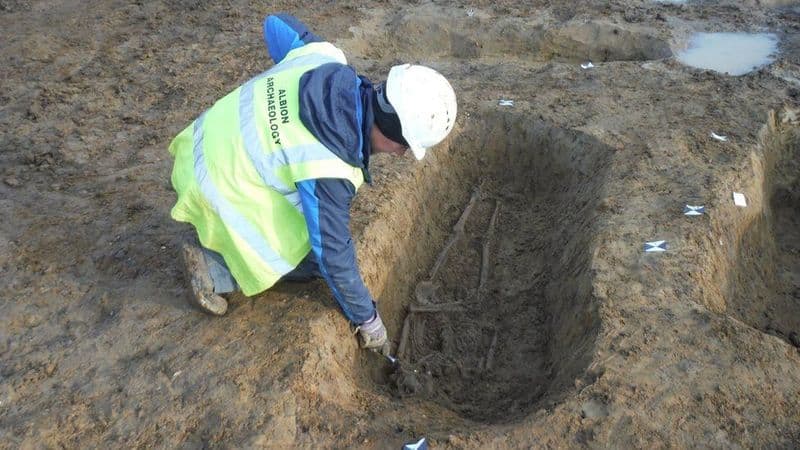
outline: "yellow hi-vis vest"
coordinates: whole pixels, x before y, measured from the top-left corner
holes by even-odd
[[[311,249],[307,227],[295,183],[304,180],[322,178],[339,178],[349,180],[357,190],[364,181],[362,170],[343,161],[318,141],[302,123],[299,116],[299,80],[302,74],[325,63],[335,62],[346,64],[344,54],[330,43],[312,43],[291,51],[279,64],[252,79],[215,103],[172,141],[169,150],[175,159],[171,180],[179,199],[170,213],[175,220],[190,223],[195,227],[202,245],[221,254],[245,295],[252,295],[267,289],[295,267]]]

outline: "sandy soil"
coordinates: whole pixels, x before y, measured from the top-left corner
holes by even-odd
[[[379,2],[367,10],[357,2],[270,3],[177,1],[105,2],[0,0],[0,204],[5,214],[0,226],[0,448],[109,447],[394,448],[425,435],[436,448],[796,447],[800,441],[800,201],[800,6],[787,1],[700,1],[678,6],[637,0],[421,3]],[[455,132],[423,162],[376,157],[373,186],[364,188],[353,208],[353,229],[363,273],[397,346],[407,328],[399,373],[378,356],[360,351],[323,282],[285,284],[255,298],[233,297],[226,318],[209,318],[188,304],[176,247],[184,226],[170,221],[169,140],[215,100],[270,65],[259,34],[262,16],[282,9],[293,13],[343,48],[360,71],[377,79],[399,60],[426,63],[446,74],[458,92],[460,115]],[[781,37],[781,51],[775,64],[738,78],[682,66],[673,58],[694,31],[771,31]],[[666,253],[643,253],[644,241],[667,240]],[[684,217],[684,204],[706,205],[705,216]],[[733,191],[746,195],[747,208],[733,206]],[[711,131],[728,136],[728,143],[711,139]],[[478,186],[473,208],[459,221]],[[498,99],[514,99],[514,107],[498,106]],[[452,245],[437,267],[437,258],[450,241]]]

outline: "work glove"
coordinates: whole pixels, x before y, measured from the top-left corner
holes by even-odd
[[[390,349],[390,345],[387,339],[387,331],[379,315],[376,310],[374,317],[360,325],[356,329],[359,339],[361,347],[367,349],[380,353],[384,355],[389,355]]]

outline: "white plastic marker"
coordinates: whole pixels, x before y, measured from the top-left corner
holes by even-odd
[[[728,139],[727,136],[719,135],[713,132],[710,133],[711,137],[719,141],[725,142],[729,140]]]
[[[704,214],[705,212],[704,206],[694,206],[686,204],[684,208],[684,215],[689,216],[696,216]]]
[[[499,101],[499,106],[508,106],[513,107],[514,105],[514,100],[502,99],[500,100]]]
[[[743,193],[733,192],[733,196],[734,204],[737,206],[742,207],[746,207],[747,205],[746,199]]]
[[[403,447],[403,450],[428,450],[429,447],[425,438],[421,438],[420,440],[414,443],[405,444]]]
[[[582,69],[589,69],[595,67],[591,61],[590,61],[586,63],[582,63],[581,66]]]
[[[648,242],[644,243],[644,251],[649,253],[650,252],[663,252],[667,250],[667,242],[664,240]]]
[[[466,13],[468,17],[473,17],[475,13],[475,10],[472,8],[468,8],[470,9],[467,9]]]

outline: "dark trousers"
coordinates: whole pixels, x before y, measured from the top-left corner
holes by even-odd
[[[223,294],[238,291],[239,287],[220,254],[202,247],[205,258],[214,286],[214,292],[217,294]],[[303,260],[293,270],[282,277],[281,280],[290,281],[309,281],[322,276],[317,262],[313,252],[309,252]]]

